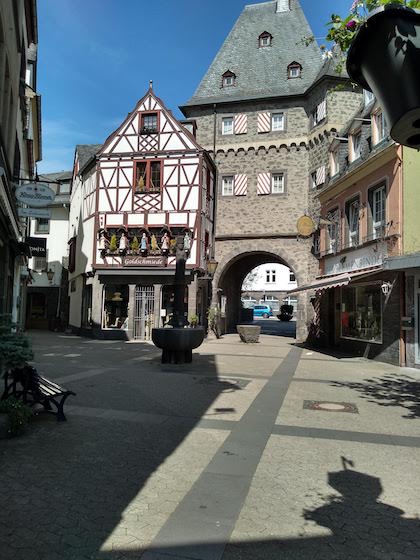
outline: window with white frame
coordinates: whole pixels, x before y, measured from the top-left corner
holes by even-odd
[[[49,233],[50,227],[50,220],[47,218],[38,218],[36,219],[35,228],[35,232],[36,234],[43,233]]]
[[[377,239],[382,237],[385,233],[386,215],[386,190],[385,185],[381,185],[381,186],[372,190],[370,199],[371,201],[372,225],[372,233],[373,239]]]
[[[234,176],[223,176],[222,179],[222,195],[225,196],[232,196],[234,193]]]
[[[45,257],[34,257],[33,260],[33,270],[37,272],[42,272],[46,270],[47,270],[47,258]]]
[[[339,227],[340,223],[340,212],[339,207],[328,212],[326,217],[327,223],[327,230],[326,251],[329,253],[335,253],[340,249],[339,245],[340,237],[340,231]]]
[[[310,116],[310,125],[311,127],[315,127],[317,125],[325,119],[326,119],[327,113],[327,108],[326,99],[322,100],[311,113]]]
[[[267,47],[271,46],[272,40],[272,36],[271,34],[267,32],[263,32],[259,37],[259,47]]]
[[[339,149],[337,148],[330,152],[330,173],[331,177],[333,177],[339,173]]]
[[[311,188],[315,189],[317,186],[317,172],[315,171],[310,174],[310,184]]]
[[[276,281],[276,271],[273,269],[267,269],[266,272],[266,283],[275,283]]]
[[[234,118],[232,117],[226,117],[222,118],[222,134],[225,135],[233,134],[234,130]]]
[[[226,71],[222,76],[222,87],[227,87],[234,86],[236,82],[236,76],[233,72],[229,71]]]
[[[287,70],[288,68],[288,78],[290,79],[295,78],[299,78],[301,75],[302,70],[302,66],[298,63],[296,62],[292,62],[294,63],[289,64]]]
[[[366,106],[370,104],[372,102],[374,98],[374,94],[370,91],[366,90],[363,90],[364,98],[364,105]]]
[[[359,199],[357,198],[346,203],[346,212],[348,228],[348,244],[351,248],[359,245]]]
[[[379,111],[373,115],[373,136],[375,145],[381,142],[385,138],[387,133],[386,130],[386,124],[385,117],[383,111]]]
[[[361,157],[361,152],[362,134],[360,130],[350,135],[351,140],[350,144],[351,148],[350,158],[352,162],[356,160]]]
[[[284,113],[280,112],[282,113],[273,113],[271,116],[271,130],[274,131],[283,131],[284,129]]]
[[[285,189],[284,180],[284,174],[282,173],[273,173],[271,177],[271,192],[274,194],[279,194],[284,193]]]
[[[289,282],[292,283],[296,282],[296,278],[294,272],[293,273],[290,269],[289,271]]]

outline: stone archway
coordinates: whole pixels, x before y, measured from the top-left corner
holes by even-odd
[[[275,262],[286,266],[294,272],[298,285],[302,285],[308,281],[313,258],[310,252],[307,241],[298,241],[289,238],[280,240],[275,239],[236,241],[217,242],[217,259],[219,263],[213,282],[213,303],[220,303],[223,295],[226,303],[225,316],[225,326],[226,332],[234,332],[240,319],[241,309],[241,290],[243,281],[248,273],[255,267],[266,263]],[[308,330],[307,326],[312,318],[313,314],[309,299],[305,293],[298,296],[296,334],[297,339],[301,341],[306,340]]]

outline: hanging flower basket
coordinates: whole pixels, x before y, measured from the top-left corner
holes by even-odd
[[[362,87],[373,92],[385,113],[386,119],[390,128],[390,136],[397,142],[410,147],[420,149],[420,10],[408,8],[398,5],[388,4],[373,11],[360,26],[349,47],[347,61],[347,71],[351,79]]]

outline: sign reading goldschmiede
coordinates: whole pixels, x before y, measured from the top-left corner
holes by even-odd
[[[131,256],[127,256],[123,258],[123,265],[126,266],[166,266],[167,263],[167,259],[163,257],[153,257]]]
[[[16,199],[20,202],[32,207],[42,208],[47,206],[53,202],[55,197],[54,191],[46,185],[41,183],[33,183],[29,184],[23,185],[17,187],[15,193]]]

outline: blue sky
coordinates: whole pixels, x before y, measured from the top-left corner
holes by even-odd
[[[177,116],[181,116],[178,107],[190,98],[225,38],[245,5],[258,2],[254,0],[76,0],[38,0],[39,49],[38,66],[38,91],[42,96],[43,158],[37,170],[44,173],[71,169],[75,144],[102,143],[132,109],[148,88],[149,79],[153,79],[155,92]],[[325,36],[327,22],[332,12],[345,13],[352,0],[300,0],[316,38]]]

